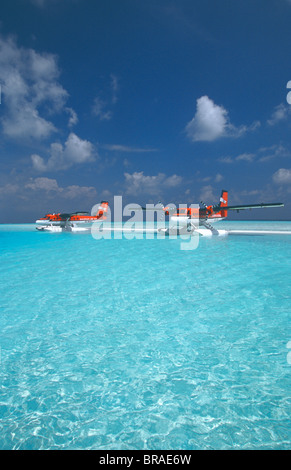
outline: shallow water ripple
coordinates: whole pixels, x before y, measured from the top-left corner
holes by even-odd
[[[291,241],[283,237],[240,237],[224,239],[201,240],[196,251],[181,251],[179,240],[105,240],[97,242],[87,235],[33,233],[34,231],[9,229],[0,231],[1,251],[0,278],[1,294],[0,327],[1,334],[0,449],[290,449],[290,365],[287,360],[287,342],[291,340],[290,315]]]

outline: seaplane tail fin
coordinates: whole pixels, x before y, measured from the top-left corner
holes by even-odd
[[[99,204],[98,213],[97,211],[96,217],[99,219],[106,220],[107,216],[108,206],[109,203],[106,201],[101,201],[100,206]]]
[[[220,210],[219,212],[222,218],[228,217],[227,216],[228,196],[228,191],[224,190],[222,190],[219,203],[219,206],[218,206]]]

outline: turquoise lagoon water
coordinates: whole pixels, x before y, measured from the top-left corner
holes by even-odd
[[[90,234],[38,233],[33,225],[1,225],[0,230],[1,341],[0,396],[0,449],[290,449],[290,419],[291,404],[290,393],[291,362],[288,348],[291,344],[290,314],[291,304],[291,236],[242,236],[206,239],[201,238],[197,250],[181,251],[179,239],[141,239],[95,240]],[[221,224],[224,228],[266,228],[291,230],[291,222],[226,222]]]

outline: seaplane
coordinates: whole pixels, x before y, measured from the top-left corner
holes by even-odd
[[[108,209],[108,201],[102,201],[99,206],[95,215],[91,215],[87,212],[79,211],[81,212],[67,213],[53,213],[47,214],[43,217],[35,221],[36,225],[37,223],[36,229],[40,231],[53,232],[85,232],[89,230],[94,222],[106,220],[106,216]]]
[[[256,230],[230,230],[216,229],[211,223],[224,220],[228,215],[228,211],[234,211],[239,212],[243,210],[284,207],[284,203],[263,203],[243,205],[228,205],[228,191],[223,189],[218,203],[214,205],[207,205],[201,201],[199,205],[192,205],[178,208],[174,205],[165,206],[160,202],[152,208],[151,204],[146,207],[135,207],[129,208],[129,211],[135,211],[139,210],[146,211],[163,211],[165,216],[169,216],[169,223],[167,227],[163,224],[159,225],[155,228],[151,227],[134,227],[130,226],[116,227],[102,227],[103,231],[130,233],[154,233],[166,236],[189,235],[200,235],[205,237],[233,235],[253,235],[276,234],[291,234],[291,232],[284,231]]]
[[[178,209],[174,207],[164,207],[162,203],[159,203],[166,216],[170,216],[169,227],[160,229],[166,235],[171,235],[198,234],[207,237],[215,236],[238,235],[247,234],[251,235],[256,234],[286,234],[286,231],[274,231],[230,230],[216,229],[211,223],[224,220],[228,215],[228,211],[235,211],[238,213],[242,210],[249,210],[261,208],[268,208],[283,207],[284,203],[264,203],[241,205],[228,205],[228,190],[222,190],[218,204],[212,205],[207,205],[202,201],[196,207],[182,207]],[[150,208],[148,209],[143,207],[142,210],[153,210]]]

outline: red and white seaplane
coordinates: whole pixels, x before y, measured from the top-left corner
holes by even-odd
[[[65,231],[70,232],[77,232],[88,231],[92,224],[97,221],[106,220],[106,216],[108,209],[108,201],[102,201],[98,207],[96,215],[91,215],[87,212],[63,213],[55,213],[44,215],[46,216],[35,221],[37,225],[36,229],[41,231],[56,232],[61,232]]]
[[[169,227],[166,229],[160,229],[168,235],[175,234],[197,233],[203,236],[211,236],[215,235],[220,236],[224,236],[230,234],[258,234],[258,231],[244,230],[223,230],[214,228],[211,223],[223,220],[227,217],[229,211],[234,211],[238,212],[242,210],[262,208],[283,207],[284,203],[264,203],[244,205],[240,205],[228,206],[228,191],[222,190],[219,203],[215,205],[207,205],[202,202],[201,201],[200,206],[190,207],[183,207],[176,210],[170,207],[164,207],[161,203],[161,208],[170,218]],[[270,231],[260,231],[260,234],[271,233]],[[146,208],[141,208],[144,210],[153,210]],[[279,233],[278,231],[272,233]]]
[[[201,235],[205,237],[218,236],[224,236],[230,234],[240,235],[243,234],[251,235],[258,234],[286,234],[287,232],[272,231],[232,230],[224,230],[214,228],[211,223],[223,220],[227,217],[229,211],[233,210],[238,212],[241,210],[261,208],[284,207],[284,203],[265,203],[229,206],[228,203],[228,191],[222,190],[220,199],[218,204],[214,205],[207,205],[201,202],[200,205],[182,206],[178,208],[174,205],[170,205],[166,207],[161,203],[154,206],[150,205],[143,207],[138,206],[129,208],[128,211],[163,211],[165,216],[169,216],[169,222],[167,226],[163,222],[159,223],[154,228],[152,222],[141,227],[132,219],[122,226],[100,227],[100,230],[105,232],[140,233],[154,233],[168,236],[175,235]]]

